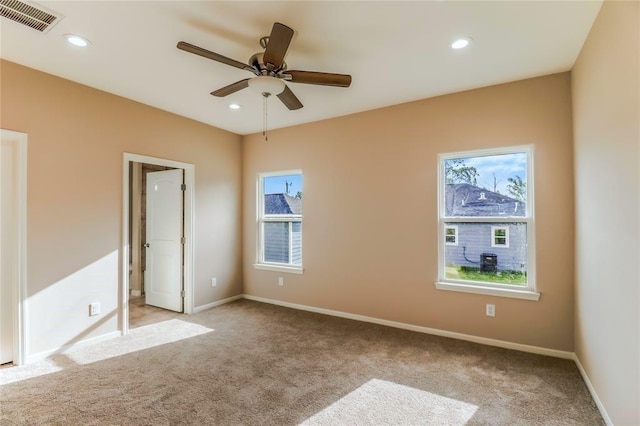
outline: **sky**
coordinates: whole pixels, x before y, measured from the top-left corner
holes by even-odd
[[[519,176],[527,183],[526,167],[527,159],[526,153],[517,153],[515,154],[509,154],[464,158],[466,165],[475,167],[479,175],[477,178],[477,183],[479,187],[483,187],[493,191],[494,182],[493,175],[495,173],[498,191],[503,194],[508,194],[507,186],[509,177]]]
[[[290,183],[289,188],[289,195],[294,196],[300,191],[303,192],[303,180],[301,174],[296,174],[294,175],[282,175],[265,177],[264,182],[265,194],[286,193],[286,182]]]
[[[525,182],[527,181],[526,170],[526,161],[527,157],[526,153],[517,153],[515,154],[509,154],[464,158],[466,165],[475,167],[479,175],[477,179],[478,186],[493,190],[493,174],[495,173],[498,191],[503,194],[508,194],[507,186],[509,177],[520,176]],[[303,176],[300,174],[270,176],[264,178],[264,182],[265,194],[286,193],[286,186],[285,182],[289,182],[289,195],[295,196],[298,191],[303,192]]]

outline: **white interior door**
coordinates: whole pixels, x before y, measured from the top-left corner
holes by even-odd
[[[14,292],[17,287],[16,252],[16,218],[17,220],[15,209],[16,203],[15,178],[16,154],[13,144],[2,141],[0,153],[0,365],[13,361],[14,347],[14,317],[15,313],[14,300]]]
[[[182,242],[183,232],[183,193],[182,189],[183,177],[183,169],[174,169],[165,171],[151,172],[146,175],[146,257],[145,284],[146,304],[180,312],[184,309],[182,295],[183,285],[182,258],[183,246]]]

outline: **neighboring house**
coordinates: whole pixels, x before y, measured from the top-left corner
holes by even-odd
[[[445,210],[446,216],[475,216],[479,217],[518,216],[525,216],[526,212],[526,203],[502,194],[488,190],[466,183],[459,184],[447,184],[445,192]]]
[[[264,260],[268,262],[292,264],[297,265],[301,264],[302,259],[301,240],[301,221],[287,221],[269,222],[264,222]],[[283,193],[265,195],[265,215],[302,215],[302,200]]]
[[[527,254],[526,249],[526,223],[469,223],[457,222],[453,221],[445,223],[445,261],[447,265],[476,267],[480,268],[485,254],[486,262],[490,263],[497,258],[497,270],[526,271]],[[447,184],[445,191],[445,216],[460,217],[509,217],[526,216],[526,203],[502,194],[484,189],[470,184]]]

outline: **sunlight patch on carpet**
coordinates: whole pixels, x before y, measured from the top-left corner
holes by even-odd
[[[421,390],[387,381],[376,379],[372,379],[315,415],[303,421],[301,425],[328,425],[345,424],[378,425],[404,424],[409,425],[465,425],[477,411],[478,407],[474,405]]]
[[[215,330],[201,325],[177,319],[173,319],[130,330],[129,334],[93,344],[79,345],[25,365],[0,369],[0,385],[11,383],[56,372],[75,365],[85,365],[111,358],[121,356],[135,352],[213,332]]]
[[[118,338],[66,352],[69,357],[78,364],[87,364],[113,357],[122,355],[186,339],[215,331],[201,325],[175,319],[165,321],[145,326],[130,330],[129,334]]]

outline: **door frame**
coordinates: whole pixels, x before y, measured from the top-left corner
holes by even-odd
[[[13,304],[16,309],[14,313],[13,338],[13,365],[21,365],[25,363],[27,351],[27,333],[28,329],[27,316],[27,191],[27,146],[28,134],[0,128],[0,141],[12,143],[16,151],[16,162],[15,185],[17,202],[16,209],[17,232],[16,239],[17,287],[13,293]]]
[[[123,157],[123,178],[122,245],[120,267],[122,285],[120,287],[121,312],[120,327],[123,335],[129,333],[129,305],[128,307],[130,285],[129,278],[129,244],[128,246],[130,224],[129,219],[129,194],[130,182],[129,163],[134,162],[165,166],[184,170],[184,181],[186,188],[184,195],[184,235],[185,239],[184,252],[183,284],[185,295],[183,303],[184,313],[189,314],[193,313],[194,285],[194,198],[195,194],[194,181],[195,166],[189,163],[185,163],[173,160],[124,152]]]

